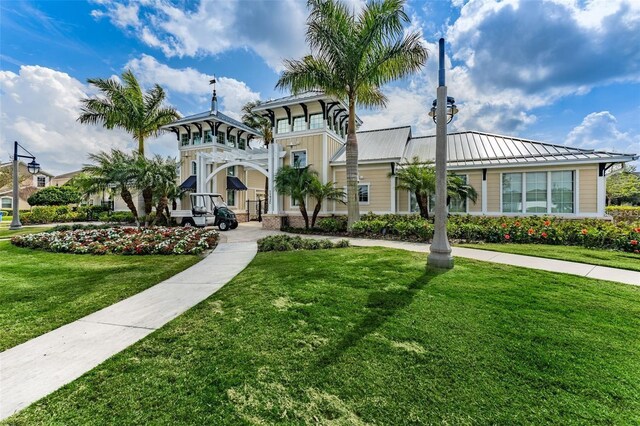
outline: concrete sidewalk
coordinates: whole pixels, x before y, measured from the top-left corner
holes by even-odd
[[[194,266],[138,294],[29,341],[0,353],[0,421],[75,379],[154,331],[214,293],[244,269],[254,257],[257,251],[257,246],[255,240],[247,242],[221,242],[211,254]]]

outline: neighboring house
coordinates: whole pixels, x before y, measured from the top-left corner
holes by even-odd
[[[176,133],[180,148],[183,187],[220,192],[227,195],[238,212],[246,211],[243,201],[255,199],[264,193],[264,176],[272,177],[283,164],[311,165],[323,182],[334,181],[338,187],[346,188],[345,145],[346,141],[347,107],[344,102],[316,91],[267,101],[253,110],[271,119],[275,143],[268,149],[247,149],[249,137],[259,136],[257,132],[213,110],[180,120],[166,127]],[[638,155],[580,149],[520,138],[470,131],[448,134],[448,169],[464,178],[476,189],[478,196],[476,203],[469,201],[452,202],[449,212],[479,215],[521,215],[548,214],[569,217],[605,217],[605,177],[614,165],[636,160]],[[426,162],[433,162],[435,158],[435,136],[413,136],[409,126],[358,132],[360,208],[361,212],[406,214],[418,211],[413,195],[397,188],[394,173],[398,165],[417,157]],[[274,186],[270,183],[269,212],[273,214],[295,216],[299,215],[298,207],[286,196],[277,196]],[[335,202],[324,202],[322,215],[346,214],[346,205]],[[225,169],[240,179],[248,188],[239,196],[233,182],[220,175]],[[240,143],[243,134],[246,139]]]
[[[19,200],[18,209],[25,210],[31,207],[27,201],[30,195],[40,189],[50,186],[53,175],[43,170],[38,173],[33,175],[28,172],[26,163],[18,162],[19,172]],[[13,162],[9,162],[0,164],[0,168],[6,168],[11,172],[7,175],[11,178],[0,187],[0,208],[6,210],[13,209],[13,191],[12,168]]]

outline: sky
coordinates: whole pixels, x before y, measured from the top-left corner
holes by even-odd
[[[289,94],[274,88],[286,58],[297,59],[308,53],[305,37],[307,12],[306,1],[294,0],[165,0],[19,1],[0,1],[0,162],[7,162],[15,139],[36,155],[43,169],[55,174],[76,170],[88,161],[87,154],[112,148],[133,149],[137,144],[125,132],[77,123],[81,98],[97,95],[87,78],[111,78],[130,68],[146,88],[157,82],[168,92],[167,101],[184,116],[208,110],[211,92],[208,80],[215,74],[221,111],[238,118],[243,105],[250,100],[277,98]],[[476,130],[578,147],[640,154],[640,0],[459,0],[407,1],[405,9],[409,16],[405,31],[419,31],[430,55],[425,67],[418,73],[382,87],[388,99],[387,107],[373,110],[358,109],[365,130],[411,124],[413,136],[435,134],[435,125],[427,115],[437,90],[437,40],[445,37],[448,95],[455,97],[459,112],[449,127],[450,131]],[[178,146],[174,134],[164,134],[147,142],[147,152],[178,157]],[[364,6],[363,0],[345,0],[355,14]]]

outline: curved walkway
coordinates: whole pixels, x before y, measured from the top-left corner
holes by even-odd
[[[0,420],[6,418],[82,375],[107,359],[151,333],[217,291],[246,267],[254,257],[257,251],[256,240],[238,238],[232,241],[224,234],[215,250],[200,262],[172,277],[138,294],[43,335],[0,353]]]

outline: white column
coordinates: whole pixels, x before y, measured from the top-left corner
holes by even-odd
[[[197,152],[196,157],[196,192],[200,193],[203,192],[202,178],[203,170],[202,172],[202,167],[201,154]]]
[[[328,147],[327,136],[326,132],[323,132],[322,147],[323,158],[322,175],[322,181],[325,185],[328,181],[329,160],[328,157]]]
[[[485,168],[483,171],[481,186],[481,204],[482,214],[485,215],[487,214],[488,199],[487,194],[487,177],[488,173]]]
[[[280,213],[279,199],[279,195],[275,183],[275,177],[277,174],[280,167],[280,157],[279,159],[281,148],[277,142],[272,144],[273,148],[273,179],[271,180],[272,194],[273,205],[274,213]]]
[[[390,209],[391,213],[396,213],[397,208],[396,203],[396,176],[392,175],[390,179]]]
[[[268,177],[267,175],[268,181],[268,195],[267,193],[268,201],[268,214],[274,214],[275,212],[273,206],[273,189],[274,185],[273,172],[274,165],[273,158],[273,154],[275,142],[272,142],[268,147],[267,160],[268,162],[267,167]]]
[[[602,218],[605,214],[606,196],[606,180],[604,168],[601,165],[597,179],[597,216]],[[579,188],[575,188],[576,192]]]

